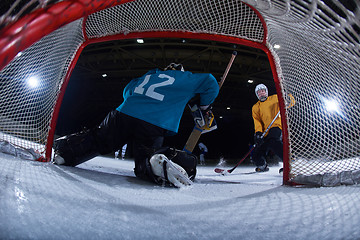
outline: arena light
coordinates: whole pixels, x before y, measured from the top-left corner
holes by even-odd
[[[142,44],[144,43],[144,40],[142,39],[137,39],[137,41],[136,39],[137,43]]]
[[[38,77],[34,76],[32,76],[28,78],[27,81],[28,86],[32,88],[35,88],[39,86],[39,81]]]
[[[251,84],[255,81],[252,80],[250,78],[247,82]]]
[[[340,109],[340,105],[338,101],[334,99],[330,99],[322,98],[322,100],[324,104],[325,110],[329,112],[330,113],[335,113],[341,115],[339,116],[343,116],[343,115]]]
[[[327,111],[332,112],[338,112],[339,110],[339,104],[337,103],[338,102],[332,99],[328,100],[330,99],[324,99],[325,107]]]
[[[280,49],[280,45],[278,44],[274,44],[274,46],[272,46],[276,49]]]

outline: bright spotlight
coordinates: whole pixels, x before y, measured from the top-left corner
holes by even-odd
[[[338,114],[343,117],[345,117],[343,113],[341,112],[340,105],[338,101],[334,99],[328,99],[322,98],[322,102],[323,100],[325,110],[329,112],[330,113],[334,113]]]
[[[142,44],[144,43],[144,40],[142,39],[137,39],[137,43]]]
[[[33,76],[31,77],[27,80],[28,85],[32,88],[34,88],[38,87],[39,83],[39,79],[37,77]]]
[[[330,99],[324,99],[325,107],[327,111],[332,112],[339,112],[339,105],[337,101],[332,99],[328,100]]]

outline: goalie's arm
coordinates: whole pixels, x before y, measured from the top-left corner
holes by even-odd
[[[192,152],[203,131],[203,129],[200,129],[196,126],[195,126],[185,145],[183,150],[188,152]],[[234,60],[237,55],[237,53],[235,50],[232,54],[231,58],[223,75],[220,82],[217,84],[218,86],[216,95],[212,101],[207,104],[204,102],[200,101],[200,105],[207,105],[212,104],[216,97],[225,80],[230,69]],[[214,120],[214,116],[212,114],[213,118],[212,124],[213,123],[215,123],[215,126],[213,128],[216,129],[216,124]],[[209,127],[210,132],[212,128],[213,127],[210,126]],[[215,81],[216,83],[216,79],[214,77]]]
[[[199,97],[198,103],[199,107],[208,106],[213,103],[218,95],[219,91],[219,86],[215,78],[212,74],[204,74],[203,76],[204,78],[202,82],[196,91]]]

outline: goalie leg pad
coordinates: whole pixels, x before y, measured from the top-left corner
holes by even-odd
[[[168,159],[177,164],[181,166],[187,173],[189,177],[192,181],[195,179],[197,170],[196,170],[198,159],[194,154],[185,152],[185,151],[178,150],[174,148],[165,147],[156,151],[155,154],[164,154]]]
[[[55,156],[54,163],[61,165],[75,166],[84,162],[91,159],[99,154],[97,150],[97,146],[91,130],[84,131],[60,138],[54,141],[54,147],[56,158]]]
[[[147,181],[150,181],[160,185],[168,183],[171,183],[176,186],[184,186],[190,185],[195,178],[196,174],[197,158],[195,155],[186,153],[186,152],[167,147],[163,147],[155,151],[152,149],[143,149],[143,151],[138,151],[138,153],[144,153],[136,158],[135,159],[135,168],[134,170],[137,177]],[[183,180],[177,180],[175,179],[180,176],[184,176]],[[154,160],[160,155],[162,155],[161,159],[157,159],[158,163]],[[173,180],[171,176],[169,175],[175,176]],[[170,182],[174,180],[174,183]]]
[[[171,161],[163,154],[156,154],[151,157],[150,162],[151,168],[154,174],[155,175],[163,179],[168,181],[178,188],[191,185],[191,182],[185,170],[179,165]]]

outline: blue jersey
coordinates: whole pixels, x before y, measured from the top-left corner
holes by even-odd
[[[208,73],[194,73],[187,71],[170,70],[164,71],[154,68],[141,77],[132,80],[125,88],[123,92],[124,102],[116,109],[123,113],[176,133],[178,132],[179,124],[186,105],[190,99],[200,93],[200,105],[208,105],[212,103],[218,95],[219,89],[218,83],[213,75]]]

